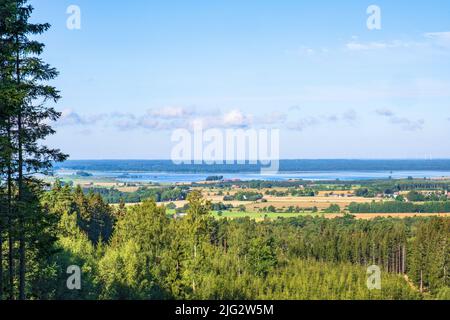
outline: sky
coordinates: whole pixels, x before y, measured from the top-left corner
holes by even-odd
[[[450,158],[450,1],[362,0],[347,1],[253,0],[168,0],[162,1],[132,0],[124,2],[101,0],[31,0],[35,10],[31,21],[51,23],[52,29],[38,38],[47,45],[43,58],[61,73],[52,83],[60,90],[63,97],[55,107],[63,116],[54,126],[58,132],[47,142],[70,154],[71,159],[169,159],[173,145],[171,135],[176,128],[190,128],[195,121],[202,120],[206,128],[280,129],[280,158],[323,159],[351,158],[358,159]],[[77,5],[81,11],[81,29],[70,30],[67,25],[69,5]],[[372,5],[380,7],[381,29],[369,30],[367,8]]]

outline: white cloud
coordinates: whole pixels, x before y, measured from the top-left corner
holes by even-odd
[[[385,44],[379,43],[372,43],[366,44],[355,42],[350,42],[346,44],[346,48],[349,50],[354,51],[358,51],[374,49],[383,49],[387,46]]]
[[[285,113],[281,112],[275,111],[261,116],[259,116],[255,117],[255,122],[261,125],[279,125],[284,124],[288,117]]]
[[[409,119],[405,117],[401,117],[397,116],[394,112],[388,109],[379,109],[375,111],[379,116],[381,116],[387,118],[391,124],[398,125],[404,130],[409,131],[415,131],[422,130],[424,126],[425,122],[424,119],[414,120]]]
[[[446,48],[450,48],[450,32],[430,32],[422,35],[420,40],[416,41],[417,42],[411,41],[397,40],[387,41],[383,41],[363,42],[358,40],[358,38],[352,37],[352,40],[345,45],[346,49],[350,51],[363,51],[378,50],[393,49],[426,48],[431,48],[437,46]]]
[[[298,131],[302,131],[310,127],[312,127],[320,124],[320,121],[315,117],[306,117],[293,122],[291,122],[286,126],[291,130]]]
[[[329,114],[318,116],[310,116],[298,119],[298,120],[287,123],[287,128],[291,130],[298,131],[302,131],[308,128],[322,125],[333,124],[342,124],[351,125],[355,124],[356,119],[357,120],[358,116],[355,110],[350,109],[340,114]]]
[[[86,116],[77,113],[70,109],[65,110],[58,124],[60,126],[75,126],[102,125],[106,127],[114,127],[120,130],[128,130],[143,129],[155,131],[160,131],[171,130],[177,128],[185,128],[192,129],[195,123],[201,122],[205,128],[248,128],[252,126],[260,127],[263,126],[273,126],[284,122],[287,116],[280,112],[274,112],[256,116],[246,113],[239,109],[235,109],[225,112],[206,110],[201,112],[190,109],[170,107],[171,108],[152,109],[143,114],[136,114],[116,112],[108,114],[101,114]]]
[[[85,126],[95,124],[100,121],[106,118],[106,114],[85,115],[81,115],[73,110],[69,108],[65,109],[61,112],[61,116],[56,123],[57,126]]]
[[[116,127],[121,130],[132,130],[141,128],[142,129],[162,131],[171,129],[171,125],[173,125],[173,121],[168,118],[161,119],[152,115],[150,111],[144,114],[145,115],[138,116],[130,114],[117,114],[113,117],[115,120],[113,124]]]
[[[404,130],[411,131],[415,131],[422,130],[424,126],[425,122],[424,119],[415,120],[411,120],[407,118],[397,117],[392,117],[391,119],[391,123],[401,125]]]
[[[222,129],[231,128],[247,128],[253,125],[253,124],[258,125],[257,123],[254,123],[254,119],[253,115],[244,113],[244,112],[238,109],[235,109],[225,113],[219,112],[215,115],[207,114],[199,114],[192,118],[186,123],[189,128],[193,128],[195,124],[201,123],[204,128],[218,128]]]
[[[292,50],[288,50],[287,49],[286,54],[304,57],[323,56],[327,55],[330,51],[329,49],[325,47],[319,48],[315,48],[304,46],[300,46],[299,48]]]
[[[157,118],[170,119],[174,119],[181,118],[193,115],[195,113],[194,110],[187,109],[182,107],[164,107],[166,108],[148,110],[149,115],[150,115]]]
[[[116,112],[108,114],[102,114],[87,116],[81,115],[71,110],[66,110],[63,114],[61,121],[61,125],[83,126],[83,128],[89,128],[94,129],[100,125],[126,131],[141,129],[153,131],[165,131],[180,128],[193,129],[197,123],[201,123],[204,129],[213,128],[223,129],[268,128],[280,128],[285,127],[294,130],[302,131],[306,128],[322,124],[331,123],[338,123],[353,124],[357,117],[356,112],[352,109],[339,113],[305,117],[298,120],[288,122],[289,114],[278,111],[273,111],[268,113],[255,115],[247,113],[239,109],[235,109],[224,112],[217,111],[214,115],[208,111],[196,112],[186,111],[186,109],[180,108],[174,109],[164,108],[162,109],[153,109],[141,114],[124,113]]]
[[[437,45],[445,47],[450,47],[450,32],[432,32],[430,33],[425,33],[425,35],[424,35],[426,38],[431,40],[437,44]]]
[[[356,111],[352,109],[349,110],[343,113],[342,118],[343,116],[343,119],[349,122],[352,122],[356,120],[358,116],[357,115]]]
[[[391,110],[384,108],[382,109],[380,109],[376,110],[376,113],[381,116],[390,117],[394,116],[394,114]]]
[[[252,116],[246,115],[241,111],[236,109],[224,114],[223,119],[223,124],[227,127],[235,127],[242,128],[250,126],[252,122]]]
[[[387,49],[404,48],[408,48],[415,47],[424,46],[424,44],[415,42],[409,42],[398,40],[387,42],[358,42],[357,40],[353,40],[346,44],[346,49],[352,51],[359,51],[380,50]]]

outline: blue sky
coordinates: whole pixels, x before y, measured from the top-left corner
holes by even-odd
[[[169,159],[172,146],[170,139],[172,129],[189,126],[192,121],[201,118],[211,126],[221,128],[281,128],[281,157],[289,158],[450,158],[450,2],[433,0],[420,3],[408,1],[326,1],[272,0],[160,1],[134,0],[123,2],[100,0],[32,0],[35,10],[32,20],[50,22],[53,28],[41,38],[47,46],[44,58],[61,72],[54,84],[61,90],[63,98],[56,106],[64,115],[56,126],[58,133],[48,141],[69,153],[72,159]],[[381,10],[381,30],[369,30],[366,25],[368,5],[377,4]],[[68,5],[78,5],[81,10],[81,30],[69,30],[66,26]]]

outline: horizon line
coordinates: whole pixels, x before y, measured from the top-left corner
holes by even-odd
[[[433,158],[429,159],[425,158],[288,158],[276,160],[271,161],[444,161],[450,161],[450,157],[448,158]],[[108,159],[70,159],[57,163],[62,163],[70,161],[169,161],[174,162],[170,159],[142,159],[136,158],[124,159],[110,158]],[[238,160],[233,160],[234,162],[243,161],[249,162],[254,160],[244,159],[236,159]],[[228,160],[223,160],[223,164],[225,165],[228,163],[225,163]],[[190,160],[193,162],[197,160]],[[202,162],[206,162],[203,159]],[[195,163],[191,164],[195,166]]]

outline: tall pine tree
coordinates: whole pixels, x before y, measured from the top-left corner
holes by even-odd
[[[68,157],[58,150],[48,148],[41,143],[46,137],[55,133],[48,123],[55,121],[59,118],[60,114],[51,107],[47,106],[48,102],[57,102],[60,97],[58,91],[52,86],[45,83],[55,78],[58,74],[56,70],[39,58],[43,51],[45,45],[31,38],[49,30],[50,24],[33,24],[28,21],[34,9],[24,0],[5,0],[2,7],[5,20],[2,26],[2,36],[7,44],[5,51],[5,64],[2,76],[11,91],[7,102],[11,115],[8,123],[9,129],[7,139],[10,146],[9,168],[11,172],[8,180],[14,179],[17,191],[17,200],[13,211],[17,221],[15,233],[18,239],[19,299],[26,299],[25,287],[27,272],[27,233],[31,227],[30,223],[36,214],[36,205],[31,205],[31,201],[36,201],[35,191],[35,185],[33,177],[36,173],[48,173],[54,161],[63,161]],[[13,195],[12,191],[7,195],[10,203]]]
[[[13,204],[13,170],[12,157],[13,153],[12,138],[12,126],[14,111],[15,111],[13,102],[15,98],[14,89],[12,81],[13,60],[12,47],[13,37],[8,31],[12,21],[14,21],[13,10],[15,3],[11,0],[5,0],[0,3],[0,170],[1,180],[0,189],[1,201],[0,232],[1,236],[2,232],[7,233],[8,243],[8,285],[8,298],[13,300],[14,294],[14,229]],[[3,238],[0,237],[1,258],[0,262],[3,262]],[[0,263],[0,271],[3,275],[3,264]],[[7,286],[3,284],[0,290]]]

